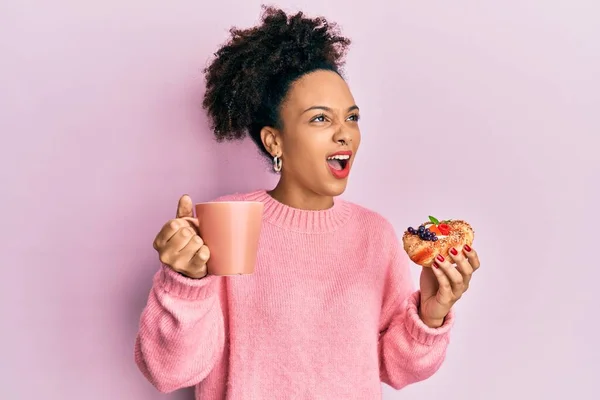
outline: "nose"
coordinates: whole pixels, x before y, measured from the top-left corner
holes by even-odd
[[[349,131],[342,126],[340,126],[336,131],[333,138],[335,142],[340,144],[343,145],[349,145],[352,140],[352,137]]]

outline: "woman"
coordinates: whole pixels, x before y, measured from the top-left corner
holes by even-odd
[[[219,200],[259,200],[266,205],[255,274],[249,276],[228,278],[206,275],[206,263],[210,256],[192,217],[192,200],[186,195],[179,200],[177,218],[165,224],[153,243],[163,265],[157,273],[141,322],[135,350],[136,361],[143,374],[163,393],[195,385],[197,399],[380,399],[382,381],[398,389],[431,376],[444,361],[452,319],[451,307],[467,288],[473,271],[480,265],[474,249],[456,249],[451,260],[438,259],[435,267],[422,270],[419,291],[412,288],[408,260],[390,223],[376,213],[335,198],[343,192],[360,143],[359,110],[340,71],[349,42],[322,18],[310,19],[299,13],[290,17],[280,10],[267,8],[260,25],[248,30],[232,30],[232,39],[216,53],[216,58],[206,70],[207,86],[204,102],[218,140],[242,139],[248,133],[281,176],[274,190],[227,196]]]

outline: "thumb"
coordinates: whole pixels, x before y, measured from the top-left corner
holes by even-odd
[[[177,210],[176,218],[187,218],[185,217],[193,218],[193,204],[191,199],[189,195],[183,195],[179,200]]]

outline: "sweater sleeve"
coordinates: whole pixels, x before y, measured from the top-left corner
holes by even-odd
[[[166,393],[185,387],[193,386],[206,378],[223,353],[224,345],[224,321],[218,293],[222,284],[220,277],[210,276],[197,280],[191,279],[178,274],[166,266],[162,266],[155,276],[148,300],[141,316],[139,329],[135,344],[135,361],[142,373],[159,391]]]
[[[443,325],[438,328],[429,328],[419,317],[418,309],[420,302],[420,292],[414,290],[412,283],[408,257],[403,257],[399,244],[396,240],[396,245],[392,253],[392,260],[387,274],[381,318],[379,344],[380,370],[381,381],[396,389],[399,389],[413,383],[427,379],[435,373],[440,367],[445,358],[447,347],[449,343],[449,332],[453,323],[454,315],[452,311],[446,318]]]

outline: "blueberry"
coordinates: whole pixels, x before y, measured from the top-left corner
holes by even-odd
[[[435,242],[439,239],[438,238],[437,236],[433,236],[432,239],[433,242]]]
[[[410,234],[414,234],[416,233],[414,228],[412,227],[408,227],[408,231]]]
[[[422,225],[418,227],[418,232],[424,232],[425,230],[425,229],[424,225]]]

